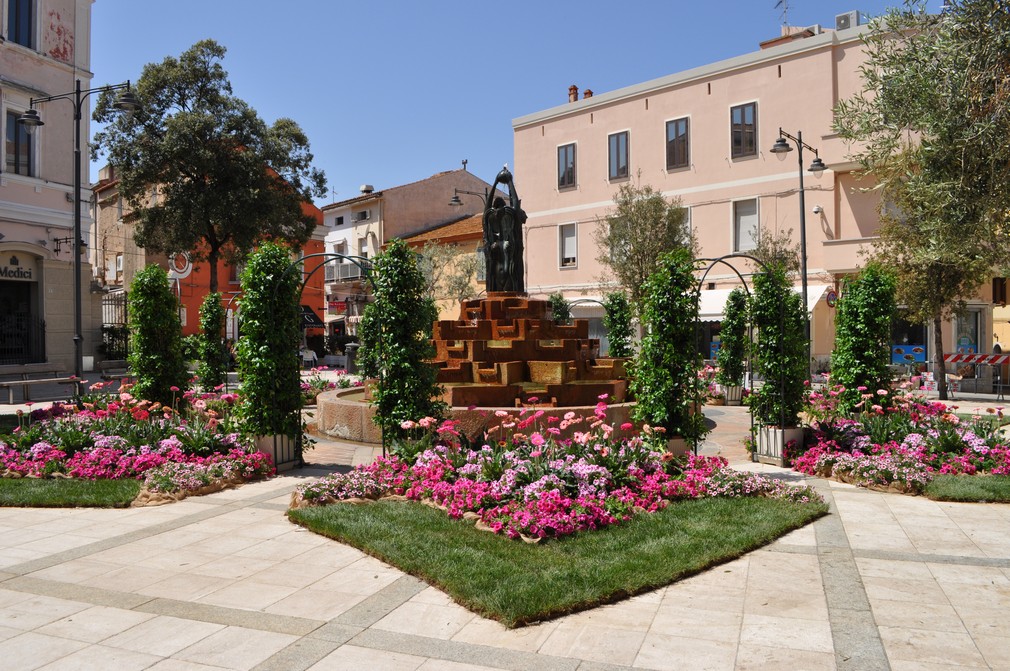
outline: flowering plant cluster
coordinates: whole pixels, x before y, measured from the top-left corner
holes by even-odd
[[[317,394],[339,388],[342,389],[363,386],[363,381],[360,376],[349,374],[343,370],[336,370],[336,379],[327,379],[322,377],[321,372],[327,370],[326,366],[311,369],[311,376],[303,378],[300,384],[304,404],[309,405],[315,404]]]
[[[638,513],[659,511],[673,501],[706,496],[769,496],[803,502],[822,500],[810,487],[791,487],[758,475],[735,474],[723,458],[689,455],[679,458],[659,447],[665,443],[661,430],[645,427],[642,435],[620,441],[612,438],[613,429],[596,418],[572,439],[560,439],[559,426],[582,418],[546,416],[543,410],[531,409],[520,422],[501,424],[501,431],[514,428],[524,431],[496,441],[489,439],[468,447],[451,420],[439,423],[428,417],[417,423],[431,432],[422,449],[404,449],[394,456],[381,458],[345,474],[334,474],[297,488],[296,498],[309,505],[322,505],[353,498],[371,499],[398,494],[412,500],[429,501],[444,509],[451,517],[472,519],[482,528],[514,538],[540,539],[558,537],[619,523]]]
[[[812,420],[815,439],[807,450],[793,458],[793,468],[804,473],[837,478],[862,486],[887,487],[909,493],[920,493],[936,473],[969,474],[1010,474],[1010,441],[999,430],[1003,415],[1002,408],[992,408],[965,419],[954,413],[958,408],[935,401],[928,401],[903,389],[897,390],[859,388],[858,414],[848,415],[838,409],[838,400],[845,390],[837,385],[808,394],[807,416]]]
[[[180,395],[180,401],[185,403],[186,413],[180,413],[172,407],[135,398],[126,385],[118,394],[106,395],[93,394],[78,407],[73,405],[54,405],[52,409],[31,411],[26,421],[5,436],[0,436],[0,471],[7,477],[46,477],[58,475],[86,479],[144,478],[155,491],[191,491],[207,484],[210,479],[251,479],[272,475],[273,466],[268,457],[256,451],[234,430],[230,412],[238,398],[236,394],[214,392],[200,393],[188,391]],[[91,392],[101,392],[104,382],[91,386]]]

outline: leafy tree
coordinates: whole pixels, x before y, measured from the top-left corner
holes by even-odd
[[[635,310],[640,310],[644,299],[646,282],[659,266],[659,259],[663,253],[678,248],[694,249],[694,241],[687,222],[687,210],[681,206],[679,199],[669,201],[649,185],[639,186],[627,182],[620,187],[614,197],[615,208],[607,217],[597,218],[594,237],[599,253],[597,260],[614,275],[619,285],[629,298]]]
[[[250,256],[241,276],[240,321],[240,336],[236,349],[242,401],[237,410],[245,431],[254,436],[284,435],[294,439],[301,431],[300,411],[302,404],[298,350],[301,339],[299,302],[300,272],[287,272],[291,265],[289,249],[273,243],[267,243]]]
[[[557,324],[569,324],[572,318],[571,305],[559,291],[548,295],[548,302],[552,316],[553,321]]]
[[[222,295],[218,292],[212,292],[205,297],[200,310],[200,325],[201,329],[199,351],[201,362],[197,372],[201,385],[205,391],[211,389],[224,383],[227,372],[228,353],[223,338],[223,334],[225,323],[225,310],[222,304]]]
[[[725,317],[720,328],[720,346],[717,356],[718,367],[717,382],[725,386],[742,386],[751,342],[748,333],[748,297],[744,288],[734,288],[727,298]]]
[[[325,194],[324,173],[311,167],[312,157],[306,135],[292,119],[282,118],[269,127],[245,102],[232,95],[231,85],[221,63],[226,49],[211,40],[203,40],[179,56],[145,66],[134,90],[143,107],[132,115],[117,114],[113,108],[114,96],[105,92],[97,102],[93,119],[108,125],[94,137],[98,153],[106,153],[118,173],[120,193],[136,214],[136,243],[150,250],[167,253],[188,252],[194,260],[207,260],[210,270],[210,291],[218,291],[217,263],[220,258],[243,258],[262,238],[280,238],[300,246],[310,237],[316,222],[301,209],[304,203]]]
[[[640,351],[632,363],[630,373],[630,387],[637,402],[634,411],[634,419],[656,426],[665,427],[668,437],[680,436],[695,445],[707,432],[703,414],[695,408],[701,393],[701,381],[696,373],[701,368],[701,359],[695,346],[695,324],[698,315],[700,296],[694,273],[693,256],[688,248],[680,247],[660,255],[658,267],[646,282],[642,316],[646,330]]]
[[[879,389],[889,389],[891,378],[889,367],[891,326],[896,312],[895,296],[896,284],[895,277],[877,264],[870,263],[856,276],[846,281],[840,298],[837,304],[836,339],[832,360],[833,381],[845,387],[840,399],[841,407],[852,411],[862,401],[860,387],[865,387],[867,393],[874,393]],[[874,403],[887,406],[890,397],[877,397]]]
[[[793,232],[791,228],[787,230],[781,230],[775,233],[766,227],[760,232],[757,247],[750,253],[768,266],[781,265],[788,274],[798,274],[801,270],[800,248],[798,242],[794,243],[792,238]]]
[[[400,425],[406,420],[418,420],[428,416],[439,418],[445,413],[435,367],[425,361],[435,356],[435,350],[430,338],[432,322],[437,318],[437,311],[432,300],[424,296],[425,278],[418,266],[415,255],[402,240],[395,239],[375,259],[372,273],[375,301],[367,305],[358,331],[361,338],[360,363],[365,374],[379,378],[372,395],[376,410],[376,423],[382,428],[384,435],[402,437],[408,434]]]
[[[751,398],[751,410],[757,422],[763,425],[784,428],[797,426],[799,414],[802,408],[806,381],[809,369],[808,354],[808,342],[806,338],[806,314],[800,295],[793,291],[783,266],[777,265],[754,277],[754,293],[751,306],[751,319],[758,333],[757,341],[753,350],[755,369],[764,379],[764,383]]]
[[[424,292],[425,296],[435,301],[450,301],[458,304],[476,295],[476,285],[475,280],[478,267],[477,254],[460,246],[427,241],[418,254],[418,266],[426,280]]]
[[[941,399],[947,398],[942,339],[943,321],[954,315],[1010,254],[1008,219],[1010,207],[1010,81],[1007,77],[1007,55],[1010,51],[1010,13],[1002,0],[951,0],[942,15],[927,15],[925,1],[914,0],[901,10],[891,10],[865,38],[867,59],[861,70],[864,88],[836,108],[836,127],[842,138],[859,143],[855,156],[881,196],[881,224],[874,254],[901,278],[896,294],[911,320],[933,323],[934,329],[933,355]]]
[[[179,316],[177,299],[171,288],[166,271],[158,266],[149,265],[134,276],[128,296],[128,310],[130,330],[130,350],[128,361],[136,379],[132,392],[135,397],[171,406],[182,397],[179,391],[187,387],[188,373],[182,350],[181,322]]]
[[[610,357],[631,357],[633,353],[631,345],[632,339],[632,322],[631,307],[624,293],[618,292],[611,292],[606,295],[604,301],[604,312],[603,323],[608,332],[609,352]]]

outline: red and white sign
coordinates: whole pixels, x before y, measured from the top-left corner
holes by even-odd
[[[944,361],[947,363],[975,364],[1001,365],[1010,360],[1010,355],[1006,354],[944,354]]]

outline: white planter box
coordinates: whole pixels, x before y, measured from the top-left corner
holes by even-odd
[[[725,402],[727,406],[739,406],[742,402],[742,395],[743,387],[738,385],[726,386],[728,385],[722,385],[723,392],[725,397]]]
[[[254,440],[257,451],[270,456],[278,472],[292,470],[298,461],[298,446],[296,440],[285,435],[277,434],[278,435],[259,436]]]
[[[757,431],[754,457],[756,461],[782,467],[786,467],[785,446],[791,441],[795,441],[802,446],[804,438],[804,431],[802,427],[789,427],[785,429],[767,426],[758,426]]]

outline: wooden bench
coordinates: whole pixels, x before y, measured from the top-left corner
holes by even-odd
[[[75,394],[79,394],[82,380],[73,376],[64,376],[62,368],[44,362],[35,364],[11,365],[0,366],[0,378],[16,378],[0,380],[0,389],[6,389],[8,396],[8,404],[14,405],[14,388],[21,386],[24,401],[31,401],[30,388],[35,385],[42,384],[73,384]]]

